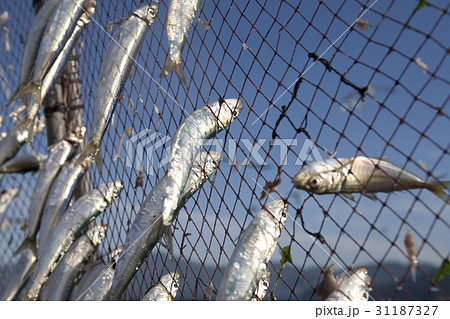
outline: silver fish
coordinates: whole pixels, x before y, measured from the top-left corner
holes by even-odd
[[[285,223],[287,216],[287,205],[284,199],[278,199],[267,204],[255,217],[250,224],[241,235],[239,240],[232,254],[217,294],[216,300],[249,300],[253,297],[258,284],[262,277],[275,249]]]
[[[33,65],[39,46],[40,41],[45,28],[49,20],[60,0],[49,0],[44,3],[37,13],[29,30],[26,41],[24,49],[24,54],[22,60],[20,76],[19,82],[19,86],[15,93],[11,97],[8,103],[9,104],[17,98],[17,92],[28,83],[33,69]]]
[[[165,63],[161,73],[161,77],[169,75],[174,69],[180,81],[187,87],[187,82],[184,75],[181,55],[188,36],[190,27],[197,12],[204,0],[171,0],[168,9],[166,22],[166,26],[169,48]]]
[[[36,236],[38,232],[43,211],[50,189],[57,175],[72,149],[72,145],[66,141],[62,140],[56,144],[50,149],[49,154],[42,167],[39,173],[36,183],[30,202],[29,210],[28,227],[26,233],[26,237],[23,243],[20,245],[15,254],[26,248],[36,251]]]
[[[37,262],[36,270],[30,279],[32,283],[25,299],[28,300],[36,300],[40,290],[50,274],[56,266],[61,253],[63,255],[83,229],[96,217],[107,208],[118,195],[123,188],[122,182],[118,181],[105,184],[78,199],[62,217],[47,240],[44,251],[41,257]]]
[[[150,289],[146,292],[144,296],[141,300],[144,301],[173,301],[176,296],[179,286],[179,281],[180,277],[179,273],[175,271],[165,275],[160,278],[159,282],[150,287]]]
[[[32,171],[35,171],[40,169],[43,163],[44,159],[42,158],[37,158],[36,156],[29,154],[25,153],[19,156],[16,156],[4,163],[0,168],[0,173],[24,173]]]
[[[85,27],[90,21],[91,16],[95,13],[95,1],[91,0],[85,0],[86,13],[83,9],[79,19],[75,20],[75,24],[69,35],[70,35],[64,43],[59,53],[55,54],[54,59],[47,72],[44,74],[42,79],[31,81],[17,92],[17,98],[22,97],[27,107],[27,112],[20,121],[13,129],[12,132],[15,132],[23,127],[28,130],[31,137],[34,135],[31,124],[36,116],[40,112],[41,106],[41,102],[45,97],[48,91],[52,86],[54,81],[62,70],[71,54],[74,46],[75,46]],[[76,4],[76,1],[71,1]]]
[[[177,130],[172,140],[171,148],[165,176],[162,217],[164,225],[170,225],[174,218],[174,211],[185,186],[194,161],[204,143],[228,126],[233,122],[243,109],[243,105],[241,101],[237,99],[226,99],[226,100],[215,102],[204,107],[194,112],[183,121]]]
[[[71,190],[75,187],[77,181],[82,174],[83,170],[83,166],[72,163],[66,163],[61,169],[54,181],[50,189],[49,194],[44,207],[40,224],[39,235],[37,238],[37,252],[38,257],[42,256],[42,252],[45,247],[45,244],[49,236],[59,220],[59,217],[64,207],[66,201],[70,200],[69,195],[71,194]]]
[[[24,282],[28,273],[36,260],[36,256],[33,251],[27,249],[22,251],[18,256],[14,257],[8,270],[4,275],[5,278],[7,278],[7,285],[1,289],[0,294],[0,300],[7,301],[13,300],[14,297]]]
[[[260,280],[256,288],[255,293],[251,300],[254,301],[262,301],[267,292],[269,287],[271,275],[270,271],[266,266],[262,277]]]
[[[449,196],[444,190],[450,186],[450,182],[442,182],[438,181],[430,182],[426,182],[415,175],[385,160],[360,156],[351,158],[333,158],[308,164],[292,179],[295,187],[301,189],[318,194],[335,193],[361,193],[374,199],[373,193],[399,191],[410,189],[423,188],[427,188],[444,201],[449,203]]]
[[[109,294],[108,299],[119,300],[138,270],[165,233],[171,231],[170,226],[165,226],[162,222],[161,214],[162,210],[162,199],[164,188],[164,178],[158,181],[150,192],[135,218],[129,232],[128,232],[124,246],[124,252],[120,257],[117,262],[115,274]],[[175,218],[180,210],[194,193],[198,190],[212,173],[216,170],[219,165],[221,157],[220,153],[214,152],[203,152],[198,155],[190,174],[184,191],[176,207]]]
[[[101,301],[107,294],[111,286],[115,270],[115,261],[119,256],[123,248],[124,247],[119,247],[109,255],[113,263],[106,263],[101,260],[98,261],[89,268],[83,276],[73,291],[71,300],[82,301]]]
[[[411,274],[413,282],[416,282],[416,270],[418,262],[417,257],[417,252],[414,238],[408,229],[406,231],[404,242],[407,250],[408,256],[410,262],[410,266]]]
[[[368,291],[372,290],[369,287],[371,279],[368,275],[368,271],[365,267],[361,267],[354,271],[350,276],[345,273],[343,273],[336,278],[337,289],[330,294],[325,300],[328,301],[367,301],[369,296]]]
[[[55,268],[42,288],[38,298],[41,300],[63,301],[69,299],[72,290],[82,270],[84,265],[93,254],[104,238],[107,227],[106,225],[96,225],[94,228],[90,229],[76,240],[73,243]]]
[[[97,164],[100,170],[102,165],[101,148],[101,141],[116,104],[119,98],[130,73],[132,65],[134,65],[136,55],[140,49],[146,34],[154,19],[158,10],[157,4],[152,4],[140,8],[135,11],[126,19],[115,33],[109,44],[105,55],[102,61],[94,102],[94,117],[92,127],[92,136],[81,155],[78,161],[80,163],[89,157],[95,156]]]

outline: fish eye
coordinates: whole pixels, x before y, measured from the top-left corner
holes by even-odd
[[[234,117],[237,117],[238,114],[236,110],[234,110],[232,114],[233,114]]]
[[[178,288],[178,284],[176,283],[174,283],[173,287],[176,288]]]
[[[285,212],[282,212],[281,216],[284,217],[286,217],[287,216]]]
[[[268,287],[268,284],[265,280],[263,283],[263,286]]]
[[[320,181],[321,180],[317,177],[311,177],[308,182],[308,183],[311,188],[315,188],[319,187]]]

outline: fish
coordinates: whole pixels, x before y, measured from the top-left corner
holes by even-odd
[[[418,262],[417,257],[417,251],[414,238],[413,236],[407,228],[405,235],[405,237],[404,241],[407,251],[408,254],[408,258],[410,262],[410,267],[412,279],[415,284],[416,280],[416,270]]]
[[[185,186],[194,161],[204,143],[228,126],[234,121],[243,109],[243,103],[238,99],[225,99],[207,105],[197,110],[190,115],[181,123],[172,139],[171,149],[168,155],[168,163],[166,169],[163,202],[163,210],[162,217],[164,225],[170,225],[174,218],[174,211]]]
[[[438,181],[426,182],[415,175],[383,159],[371,158],[359,156],[350,158],[332,158],[311,163],[303,167],[299,173],[292,178],[294,187],[318,194],[341,193],[339,194],[360,193],[374,199],[376,198],[373,193],[382,192],[390,192],[421,188],[426,188],[445,202],[450,204],[449,195],[444,191],[450,186],[450,182],[444,182]]]
[[[41,84],[48,71],[55,61],[73,32],[79,19],[85,12],[85,10],[89,10],[89,6],[95,6],[95,1],[89,0],[82,0],[78,1],[68,0],[60,0],[56,5],[48,19],[39,42],[39,47],[32,67],[33,71],[27,84],[23,85],[16,91],[14,99],[22,98],[26,94],[31,93],[35,96],[37,105],[40,107],[42,102],[41,95]]]
[[[48,238],[42,255],[37,262],[36,269],[30,278],[31,282],[29,289],[24,300],[36,300],[42,286],[46,281],[51,273],[57,265],[61,255],[65,253],[72,243],[82,232],[87,226],[94,219],[109,206],[116,197],[118,197],[123,187],[122,182],[118,181],[104,184],[79,198],[63,215],[51,234]]]
[[[102,260],[99,260],[88,269],[79,282],[73,291],[72,294],[71,300],[82,301],[101,301],[107,294],[111,286],[115,270],[115,263],[123,248],[122,246],[114,250],[110,255],[110,260],[112,260],[112,264],[106,263]]]
[[[84,169],[83,165],[77,165],[72,162],[64,164],[64,165],[56,177],[50,189],[48,197],[44,206],[39,229],[39,235],[37,238],[37,253],[38,257],[42,256],[42,252],[45,247],[46,241],[56,225],[66,202],[70,200],[71,191],[73,190],[82,174]]]
[[[268,290],[270,282],[271,277],[271,273],[269,269],[266,267],[263,273],[263,275],[258,284],[256,288],[255,293],[251,300],[254,301],[262,301]]]
[[[19,86],[10,98],[7,104],[9,104],[16,99],[22,88],[27,84],[30,79],[33,68],[34,61],[37,53],[42,35],[47,24],[56,7],[60,2],[60,0],[49,0],[44,3],[37,13],[29,30],[25,44],[20,73]]]
[[[26,233],[26,237],[15,253],[16,254],[26,248],[36,251],[36,236],[38,232],[43,211],[50,189],[58,173],[72,150],[72,145],[66,141],[63,140],[53,145],[49,151],[48,157],[43,164],[38,176],[34,190],[30,200],[28,224]]]
[[[95,227],[90,229],[84,234],[75,240],[51,274],[45,284],[42,288],[39,295],[39,300],[56,301],[63,301],[68,300],[78,278],[82,270],[84,265],[94,253],[98,245],[100,245],[105,236],[105,233],[107,229],[107,225],[96,225]]]
[[[71,30],[68,37],[64,42],[60,51],[54,54],[54,60],[45,74],[39,75],[36,76],[36,69],[35,72],[35,79],[31,81],[20,90],[17,94],[17,98],[22,98],[27,106],[27,110],[26,113],[13,129],[12,133],[24,128],[29,131],[30,138],[34,137],[33,127],[31,124],[41,109],[42,103],[47,93],[62,70],[70,56],[74,47],[86,26],[90,21],[91,16],[95,13],[95,8],[96,2],[92,0],[84,0],[86,10],[81,9],[82,12],[77,13],[77,17],[79,13],[81,13],[80,17],[75,21],[74,26]],[[59,7],[55,10],[55,14],[63,3],[62,1]],[[47,53],[48,48],[43,48],[44,53]],[[71,0],[73,4],[77,5],[75,1]],[[38,54],[39,57],[40,50]]]
[[[330,293],[328,297],[324,301],[367,301],[369,297],[370,285],[371,279],[368,275],[367,267],[362,267],[357,269],[349,275],[344,272],[339,275],[336,279],[337,289]]]
[[[78,160],[78,164],[89,158],[95,157],[100,172],[102,168],[101,141],[113,113],[116,104],[126,83],[136,56],[141,47],[147,33],[158,11],[158,7],[155,3],[140,8],[133,12],[122,24],[115,33],[109,44],[105,55],[102,61],[94,102],[94,115],[91,138],[84,149]]]
[[[162,199],[164,188],[164,178],[161,178],[155,185],[148,195],[137,214],[131,226],[126,238],[124,246],[124,252],[117,261],[115,273],[112,286],[106,299],[113,300],[120,300],[123,293],[141,266],[145,261],[155,246],[166,233],[171,231],[170,226],[163,225],[161,216],[162,210]],[[191,171],[183,193],[177,205],[175,213],[175,219],[179,212],[193,194],[199,189],[212,173],[216,170],[220,163],[221,155],[217,152],[201,152],[198,156]]]
[[[182,52],[188,36],[190,27],[197,12],[204,0],[170,0],[166,21],[166,29],[168,40],[169,49],[163,69],[162,69],[160,77],[164,77],[170,74],[174,69],[179,79],[185,86],[187,88],[187,82],[183,70]]]
[[[4,276],[8,280],[6,284],[0,291],[0,301],[11,301],[17,293],[22,285],[24,284],[26,277],[36,260],[36,255],[32,250],[26,249],[17,256],[12,259],[11,265],[5,273]]]
[[[150,287],[141,300],[144,301],[173,301],[175,298],[178,291],[180,276],[176,270],[175,272],[171,272],[163,276],[159,280],[159,282]]]
[[[287,203],[285,199],[277,199],[267,204],[255,217],[241,235],[239,240],[231,256],[227,267],[224,273],[217,295],[216,300],[220,301],[227,300],[251,300],[254,294],[259,282],[265,273],[267,265],[270,260],[275,249],[287,218]]]
[[[30,154],[25,153],[20,156],[16,156],[4,163],[0,168],[0,173],[26,173],[32,171],[36,171],[40,169],[44,161],[44,158],[39,158],[35,156]]]

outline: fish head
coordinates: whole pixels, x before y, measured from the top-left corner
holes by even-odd
[[[266,205],[265,206],[265,210],[271,214],[273,218],[279,222],[279,225],[281,229],[282,229],[287,218],[287,214],[288,204],[286,199],[282,198],[281,198],[271,202]]]
[[[230,125],[238,116],[241,112],[243,108],[243,105],[241,100],[237,99],[226,99],[221,102],[223,103],[218,102],[218,112],[217,116],[220,129],[222,129]]]
[[[84,4],[84,9],[85,13],[87,16],[87,18],[89,18],[94,14],[96,10],[96,6],[97,4],[95,0],[87,0]]]
[[[325,193],[330,187],[332,183],[330,168],[323,162],[315,162],[305,166],[301,169],[299,173],[292,178],[292,182],[294,183],[294,187],[315,193]]]
[[[271,274],[270,270],[266,267],[265,266],[261,279],[258,283],[258,285],[255,291],[255,294],[258,299],[258,300],[262,300],[266,294],[268,290],[271,276]]]
[[[161,284],[165,287],[170,294],[172,298],[173,299],[174,299],[176,295],[179,288],[179,281],[180,277],[179,273],[176,271],[168,274],[164,276],[160,279]]]
[[[101,185],[98,189],[103,196],[105,200],[108,204],[112,203],[113,200],[118,197],[120,193],[123,188],[123,183],[120,181],[114,181],[116,182],[112,182]]]
[[[86,233],[87,237],[90,239],[94,246],[98,246],[106,236],[107,224],[103,224],[105,225],[96,225],[93,227],[87,230]]]
[[[156,16],[158,11],[158,4],[157,6],[154,2],[153,4],[144,6],[134,11],[134,15],[145,21],[150,24]]]

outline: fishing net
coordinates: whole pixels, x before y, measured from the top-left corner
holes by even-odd
[[[222,98],[241,98],[246,106],[238,118],[226,129],[204,146],[204,150],[220,151],[223,155],[220,167],[182,209],[173,226],[173,259],[163,245],[157,245],[124,294],[124,300],[138,300],[160,276],[175,270],[182,275],[177,300],[203,300],[214,299],[229,259],[241,233],[266,203],[278,198],[286,198],[289,204],[288,218],[269,266],[272,276],[265,300],[318,300],[315,291],[323,277],[322,270],[333,262],[335,273],[366,266],[372,281],[370,295],[374,300],[449,300],[450,280],[433,278],[449,255],[450,214],[448,205],[426,189],[377,194],[376,201],[356,193],[353,200],[338,194],[318,195],[294,188],[291,179],[307,163],[331,157],[385,157],[403,170],[408,170],[426,181],[449,180],[450,68],[449,50],[450,4],[446,1],[400,1],[382,0],[360,1],[228,1],[206,0],[194,19],[182,56],[188,89],[182,85],[174,73],[165,78],[159,78],[168,50],[165,22],[168,1],[158,2],[159,12],[146,37],[102,143],[104,163],[102,174],[95,164],[89,170],[89,187],[95,188],[106,182],[120,180],[125,184],[122,193],[95,222],[109,225],[98,255],[103,257],[124,243],[127,232],[146,196],[158,180],[164,175],[171,138],[182,121],[195,110]],[[84,122],[90,137],[96,86],[102,60],[112,35],[123,19],[146,1],[97,1],[97,11],[81,37],[77,50],[80,94],[84,107]],[[7,12],[9,18],[2,22],[0,33],[0,106],[3,119],[2,133],[15,126],[14,117],[7,116],[21,104],[5,107],[9,92],[17,87],[25,38],[35,15],[31,1],[0,0],[0,14]],[[8,266],[14,252],[23,240],[30,198],[35,186],[37,173],[4,175],[0,185],[1,190],[20,186],[20,192],[5,213],[0,232],[0,269]],[[416,282],[412,280],[409,256],[404,242],[407,229],[414,238],[418,258]],[[47,138],[45,130],[20,151],[47,154]]]

